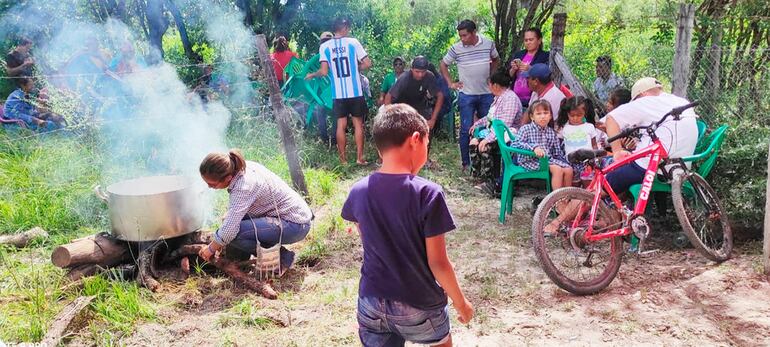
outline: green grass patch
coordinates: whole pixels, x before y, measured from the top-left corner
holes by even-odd
[[[220,327],[228,327],[232,326],[251,327],[263,330],[271,329],[277,326],[276,322],[273,319],[263,315],[260,311],[260,307],[259,302],[247,298],[240,301],[234,305],[222,315],[218,318],[217,323]]]
[[[65,293],[60,289],[63,282],[63,274],[61,270],[47,263],[35,263],[33,259],[38,255],[33,252],[11,252],[5,248],[0,248],[0,340],[8,342],[28,342],[39,341],[44,335],[47,330],[48,324],[63,306],[61,300],[65,298]]]
[[[156,312],[149,294],[145,289],[141,289],[136,282],[129,282],[110,280],[100,276],[85,278],[82,294],[88,296],[97,296],[91,305],[96,319],[91,324],[92,332],[105,331],[118,335],[131,333],[137,322],[156,319]]]

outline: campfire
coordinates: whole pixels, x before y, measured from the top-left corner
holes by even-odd
[[[153,291],[161,287],[159,280],[164,278],[180,280],[189,276],[191,262],[202,264],[204,269],[218,269],[240,283],[268,298],[277,298],[276,292],[267,283],[256,279],[261,274],[254,261],[234,262],[222,257],[216,258],[207,263],[197,257],[198,252],[210,243],[212,234],[201,230],[203,222],[203,205],[201,198],[202,191],[196,191],[194,181],[182,176],[153,176],[122,181],[111,185],[103,192],[98,185],[94,190],[97,196],[108,204],[111,226],[111,233],[101,233],[73,241],[54,250],[51,259],[54,265],[69,269],[68,277],[73,280],[103,272],[107,272],[123,279],[135,279],[143,286]]]
[[[203,265],[203,270],[219,270],[239,283],[269,299],[274,299],[278,296],[268,282],[256,280],[258,271],[253,260],[235,262],[222,257],[217,258],[208,263],[201,261],[197,256],[198,252],[211,241],[211,232],[198,231],[175,238],[153,241],[133,242],[120,240],[104,232],[79,239],[54,249],[51,258],[52,263],[59,267],[68,269],[68,277],[72,280],[101,273],[108,273],[117,278],[126,279],[135,279],[143,286],[153,291],[160,289],[162,280],[183,280],[190,275],[191,264],[197,262]]]

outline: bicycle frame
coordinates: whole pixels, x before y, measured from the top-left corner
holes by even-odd
[[[641,191],[633,212],[633,217],[644,214],[650,194],[654,180],[656,176],[660,162],[668,158],[668,154],[664,147],[658,138],[654,138],[652,144],[642,150],[611,164],[607,167],[603,169],[594,168],[595,176],[587,189],[594,192],[594,199],[591,206],[589,226],[583,238],[589,242],[595,242],[603,239],[627,235],[631,233],[630,226],[622,226],[621,228],[597,234],[594,234],[594,222],[602,194],[603,189],[610,198],[617,209],[621,211],[623,206],[615,192],[614,192],[606,179],[606,174],[611,172],[638,159],[646,157],[650,157],[650,161],[645,173],[642,183]],[[581,219],[585,212],[585,206],[581,206],[578,213],[573,221],[572,228],[577,228]]]

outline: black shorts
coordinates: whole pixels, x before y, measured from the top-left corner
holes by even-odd
[[[335,99],[333,102],[333,107],[332,111],[336,118],[344,118],[350,115],[359,118],[363,118],[368,112],[367,105],[364,97],[362,96],[360,97],[349,98],[343,99]]]

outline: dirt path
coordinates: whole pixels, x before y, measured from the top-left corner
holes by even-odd
[[[458,230],[449,233],[448,246],[462,285],[478,310],[471,326],[462,326],[454,320],[452,333],[457,346],[507,346],[536,345],[615,346],[622,345],[677,346],[682,345],[761,346],[770,344],[770,286],[758,273],[759,255],[739,255],[720,266],[709,262],[691,250],[666,250],[648,258],[626,256],[619,275],[606,291],[594,296],[575,297],[559,289],[549,281],[538,265],[529,242],[529,195],[523,194],[514,200],[516,212],[504,225],[497,224],[498,200],[493,201],[473,190],[454,191],[451,186],[447,188],[450,206],[458,223]],[[140,325],[134,334],[119,342],[130,345],[330,346],[358,345],[355,307],[361,252],[357,235],[338,232],[332,235],[334,248],[330,254],[312,267],[298,267],[276,285],[282,296],[274,301],[261,299],[232,286],[229,281],[198,276],[180,284],[166,286],[156,299],[163,304],[158,322]]]

